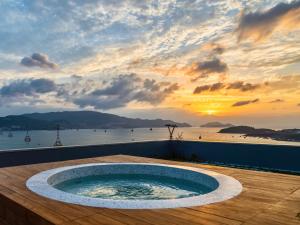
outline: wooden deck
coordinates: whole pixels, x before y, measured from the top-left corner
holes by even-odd
[[[275,173],[262,172],[188,163],[120,155],[111,156],[77,160],[2,168],[0,170],[0,225],[48,225],[52,224],[67,225],[88,225],[92,224],[103,225],[192,225],[196,224],[259,225],[276,225],[280,224],[289,225],[300,225],[300,176],[287,175]],[[57,167],[91,162],[143,162],[162,163],[184,165],[203,168],[211,170],[231,176],[239,180],[243,185],[243,192],[238,196],[232,199],[222,202],[198,207],[170,209],[142,210],[121,210],[87,207],[63,203],[45,198],[37,195],[28,190],[25,185],[25,181],[31,176],[41,171]]]

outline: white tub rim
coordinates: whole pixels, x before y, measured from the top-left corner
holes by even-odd
[[[44,197],[63,202],[68,203],[86,206],[123,209],[154,209],[167,208],[190,207],[205,205],[223,201],[230,199],[240,194],[243,188],[240,182],[232,177],[204,169],[193,167],[176,165],[153,163],[89,163],[87,164],[83,164],[61,167],[43,171],[29,178],[26,183],[27,188],[33,192]],[[97,198],[87,197],[66,192],[56,189],[53,185],[49,184],[49,178],[57,174],[80,168],[88,167],[109,166],[119,166],[117,165],[130,166],[130,167],[135,166],[139,167],[144,166],[150,166],[179,169],[185,171],[200,173],[210,177],[216,180],[219,186],[214,190],[205,194],[191,197],[174,199],[154,200],[118,200]],[[151,175],[157,175],[156,173]]]

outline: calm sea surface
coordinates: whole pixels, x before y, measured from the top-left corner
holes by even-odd
[[[64,146],[81,145],[103,144],[127,142],[139,141],[160,140],[168,139],[169,136],[167,128],[153,128],[152,131],[147,128],[137,128],[132,133],[130,129],[113,129],[109,130],[105,133],[103,129],[97,129],[95,132],[93,129],[71,130],[60,130],[60,137]],[[300,142],[291,142],[277,141],[269,139],[255,138],[249,137],[245,138],[238,134],[222,134],[216,133],[220,130],[217,128],[204,128],[193,127],[189,128],[177,128],[174,133],[175,138],[182,134],[183,140],[205,141],[218,142],[254,143],[267,144],[273,144],[296,145],[300,146]],[[52,147],[56,138],[56,131],[43,131],[29,131],[32,141],[28,144],[23,141],[26,134],[26,131],[13,131],[13,137],[8,137],[8,132],[3,132],[0,136],[0,150],[13,149],[35,148],[42,147]],[[202,139],[198,140],[201,134]]]

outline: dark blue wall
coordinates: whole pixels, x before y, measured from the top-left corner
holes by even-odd
[[[224,143],[214,142],[204,142],[182,141],[174,141],[171,146],[174,156],[181,159],[190,160],[196,160],[209,162],[213,163],[230,164],[238,166],[257,167],[266,169],[291,171],[300,172],[300,146],[273,145],[257,144]]]
[[[86,158],[109,155],[122,154],[158,158],[169,158],[171,157],[169,145],[169,141],[152,141],[150,142],[140,142],[128,143],[114,144],[100,145],[80,146],[76,146],[53,148],[28,149],[22,150],[16,150],[0,151],[0,167],[20,165],[47,162],[68,160],[75,159]]]
[[[0,167],[47,162],[68,160],[93,157],[120,154],[157,158],[192,160],[196,160],[202,162],[230,165],[252,167],[258,167],[264,169],[287,171],[292,171],[300,173],[300,147],[295,146],[273,145],[251,144],[228,143],[210,142],[178,141],[151,141],[149,142],[140,142],[102,145],[80,146],[76,146],[53,148],[48,148],[0,151]]]

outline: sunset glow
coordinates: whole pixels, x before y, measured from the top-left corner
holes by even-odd
[[[175,119],[189,122],[197,126],[203,121],[218,119],[222,121],[255,124],[260,126],[264,124],[278,126],[300,126],[300,1],[276,0],[239,1],[235,0],[205,1],[137,1],[133,0],[123,1],[17,1],[3,0],[0,5],[1,12],[0,29],[0,98],[1,115],[64,110],[96,110],[134,117]]]

